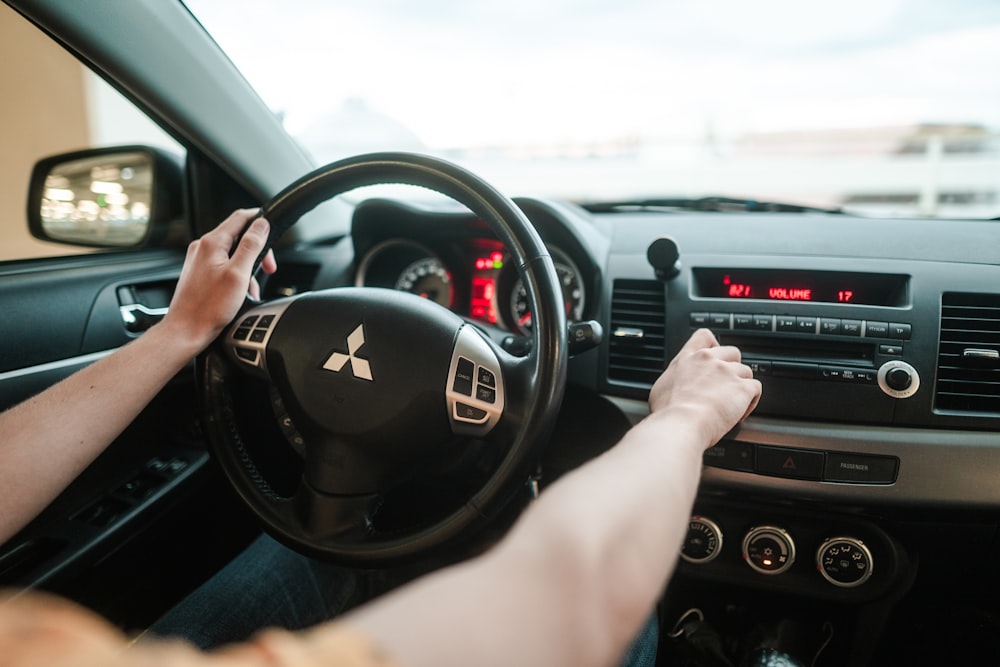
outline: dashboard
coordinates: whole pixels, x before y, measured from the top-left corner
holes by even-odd
[[[765,389],[756,413],[705,454],[701,488],[679,572],[682,577],[858,604],[880,599],[911,576],[916,558],[932,563],[939,552],[918,546],[930,533],[918,520],[932,512],[991,518],[1000,508],[1000,254],[995,221],[874,220],[817,213],[592,212],[564,202],[525,198],[515,200],[536,228],[556,262],[570,321],[596,320],[606,333],[602,345],[569,360],[572,395],[586,394],[634,424],[647,414],[646,398],[653,381],[696,328],[709,327],[723,343],[737,345]],[[502,243],[468,209],[377,198],[357,205],[350,237],[351,275],[318,277],[312,288],[348,283],[409,291],[433,300],[476,323],[516,335],[530,331],[532,311]],[[594,453],[587,441],[611,415],[566,401],[561,421],[581,459]],[[676,248],[677,262],[665,272],[649,247],[666,239]],[[839,571],[841,553],[857,554],[865,571]]]

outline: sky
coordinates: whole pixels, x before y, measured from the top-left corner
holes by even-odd
[[[989,0],[841,0],[824,4],[792,0],[411,0],[186,0],[188,5],[294,135],[314,127],[353,99],[409,128],[424,145],[435,148],[612,141],[635,137],[678,141],[706,136],[736,137],[746,133],[936,123],[978,123],[1000,130],[1000,2]]]

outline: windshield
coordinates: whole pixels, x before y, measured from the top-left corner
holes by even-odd
[[[414,150],[446,157],[484,176],[509,195],[553,196],[588,202],[715,196],[785,202],[875,216],[998,217],[1000,210],[1000,6],[995,0],[840,0],[821,4],[791,0],[624,0],[605,2],[560,0],[331,2],[324,0],[187,0],[188,6],[318,164],[371,150]]]

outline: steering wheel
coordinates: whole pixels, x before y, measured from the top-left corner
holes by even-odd
[[[532,343],[525,357],[508,354],[474,326],[442,306],[412,294],[379,288],[347,287],[310,292],[266,302],[249,301],[220,339],[198,358],[199,392],[208,446],[233,487],[271,535],[304,554],[349,566],[387,565],[410,560],[473,530],[495,516],[527,478],[555,421],[564,391],[568,355],[565,311],[553,261],[530,222],[513,202],[471,172],[435,157],[405,153],[379,153],[348,158],[317,169],[284,189],[262,208],[272,227],[268,247],[303,215],[325,200],[359,187],[390,182],[422,186],[452,197],[478,215],[507,247],[532,304]],[[497,464],[455,509],[413,525],[379,531],[375,519],[385,495],[418,474],[421,462],[441,455],[444,442],[457,438],[479,442],[497,453]],[[265,464],[251,456],[244,440],[250,435],[239,419],[241,386],[263,379],[279,397],[301,443],[302,472],[292,492],[279,493],[267,480]]]

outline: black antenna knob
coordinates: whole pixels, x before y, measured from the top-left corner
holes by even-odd
[[[670,237],[664,236],[654,240],[649,246],[646,253],[648,261],[653,268],[657,277],[664,281],[669,280],[679,274],[680,270],[679,250],[676,241]]]

